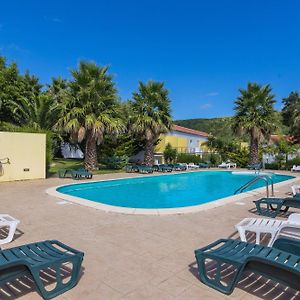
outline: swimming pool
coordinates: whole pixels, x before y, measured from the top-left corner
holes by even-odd
[[[206,203],[233,195],[236,190],[253,178],[254,174],[250,173],[242,173],[226,171],[206,171],[202,172],[194,172],[178,173],[169,175],[138,177],[139,178],[120,179],[67,185],[57,188],[56,192],[106,205],[119,207],[139,209],[161,209],[180,208],[200,205]],[[281,182],[295,177],[292,176],[269,173],[275,183]],[[262,181],[258,181],[246,191],[261,187],[266,184]]]

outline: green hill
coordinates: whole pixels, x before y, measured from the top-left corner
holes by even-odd
[[[223,117],[223,118],[201,119],[195,119],[179,120],[175,121],[175,124],[189,128],[209,133],[217,137],[228,138],[232,138],[233,133],[231,127],[231,125],[232,117]]]
[[[231,125],[233,117],[223,117],[221,118],[216,118],[206,119],[202,118],[196,119],[176,120],[174,123],[181,126],[209,133],[217,137],[225,139],[232,139],[233,136],[235,136],[231,128]],[[278,111],[278,130],[273,133],[280,134],[288,134],[288,128],[282,122],[281,116]],[[242,137],[242,140],[247,140],[247,137]]]

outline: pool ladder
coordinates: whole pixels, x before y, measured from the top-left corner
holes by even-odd
[[[244,191],[244,190],[252,185],[256,182],[260,180],[262,180],[265,182],[266,186],[266,190],[267,198],[269,198],[269,185],[271,185],[271,195],[273,198],[274,194],[274,183],[272,179],[269,175],[259,175],[252,179],[248,182],[236,190],[234,194],[240,193]]]

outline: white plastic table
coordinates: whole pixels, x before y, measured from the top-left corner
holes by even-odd
[[[247,231],[252,232],[256,234],[256,244],[260,244],[260,239],[261,233],[269,233],[271,236],[268,246],[270,245],[276,234],[283,224],[287,223],[287,221],[283,221],[271,219],[255,218],[246,218],[236,225],[235,226],[235,227],[239,233],[241,240],[246,242],[247,241],[246,237],[246,233]]]

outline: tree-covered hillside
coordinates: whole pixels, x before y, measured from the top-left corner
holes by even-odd
[[[234,134],[231,128],[232,120],[233,117],[224,117],[220,118],[215,118],[207,119],[201,118],[197,119],[175,120],[175,124],[189,128],[206,132],[211,134],[216,137],[221,138],[228,139],[232,139]],[[288,130],[288,127],[284,126],[280,120],[279,122],[279,126],[278,130],[273,133],[283,134],[287,134]],[[280,113],[278,113],[279,121],[281,118]]]
[[[201,119],[195,119],[179,120],[175,121],[175,124],[189,128],[206,132],[211,134],[217,137],[229,138],[232,137],[233,132],[232,131],[231,127],[232,117],[223,117],[223,118]]]

